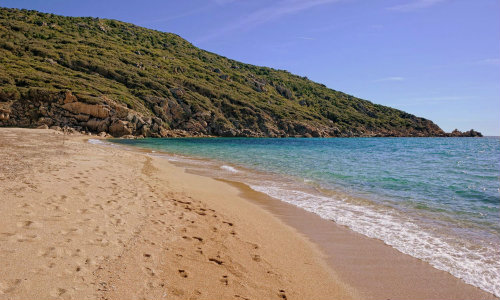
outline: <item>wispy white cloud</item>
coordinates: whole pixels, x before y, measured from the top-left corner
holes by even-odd
[[[447,1],[445,0],[414,0],[414,1],[389,7],[387,9],[395,11],[404,12],[408,12],[426,8],[430,7],[442,2]]]
[[[221,36],[227,34],[241,30],[248,30],[280,18],[300,12],[315,7],[341,1],[342,0],[284,0],[272,5],[260,9],[255,11],[235,22],[226,26],[221,26],[221,28],[209,34],[208,34],[197,40],[197,42],[204,42]]]
[[[396,76],[390,76],[392,77],[388,77],[380,78],[373,81],[376,82],[382,82],[399,81],[404,81],[405,79],[404,77]]]

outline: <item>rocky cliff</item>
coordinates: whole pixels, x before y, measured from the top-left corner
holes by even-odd
[[[237,136],[270,137],[301,136],[307,137],[362,136],[481,136],[477,131],[445,133],[431,121],[391,108],[373,103],[330,89],[323,85],[285,71],[241,63],[197,48],[176,35],[147,29],[130,24],[107,19],[65,17],[33,11],[0,8],[0,126],[71,128],[92,133],[108,133],[114,136],[164,137],[169,136]]]

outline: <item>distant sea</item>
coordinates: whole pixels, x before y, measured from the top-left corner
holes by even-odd
[[[440,269],[484,290],[500,296],[500,138],[496,137],[481,138],[288,138],[279,139],[265,138],[174,138],[160,139],[112,140],[117,143],[151,149],[158,155],[183,163],[187,168],[210,176],[244,182],[255,190],[319,215],[367,236],[379,239],[402,252],[423,260]]]

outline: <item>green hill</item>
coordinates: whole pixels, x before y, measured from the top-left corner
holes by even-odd
[[[388,107],[376,104],[330,89],[323,85],[285,71],[242,63],[199,49],[175,34],[161,32],[114,20],[85,17],[66,17],[34,11],[0,8],[0,126],[36,127],[41,125],[67,127],[90,132],[108,132],[115,136],[129,135],[144,136],[212,135],[217,136],[441,136],[446,134],[431,121]]]

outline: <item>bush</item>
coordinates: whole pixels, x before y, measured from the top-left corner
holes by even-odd
[[[15,86],[6,86],[1,88],[0,89],[0,102],[14,101],[19,99],[20,98],[20,94],[18,90]]]

